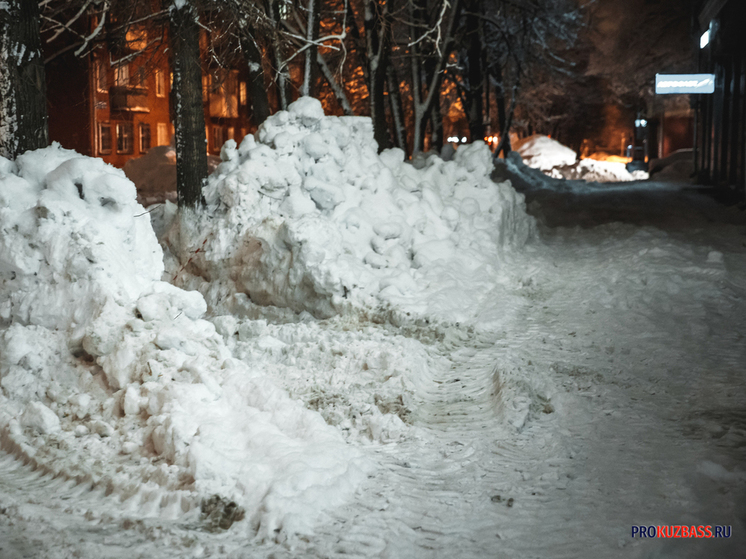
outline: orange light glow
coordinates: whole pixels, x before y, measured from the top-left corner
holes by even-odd
[[[581,156],[581,159],[592,159],[598,161],[604,161],[628,164],[633,159],[630,157],[624,157],[616,155],[610,155],[602,152],[598,152],[592,154],[588,156]]]

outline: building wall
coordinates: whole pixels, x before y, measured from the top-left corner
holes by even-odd
[[[47,97],[50,140],[59,142],[64,148],[72,149],[82,154],[90,156],[94,155],[91,134],[90,94],[87,86],[88,80],[87,61],[79,59],[70,54],[66,56],[60,56],[54,59],[46,65]]]
[[[129,62],[112,65],[108,52],[102,48],[88,59],[88,85],[93,101],[94,154],[109,163],[121,168],[127,160],[144,155],[152,147],[171,144],[172,130],[169,99],[170,93],[170,72],[165,56],[142,56]]]
[[[746,4],[743,0],[711,1],[702,4],[700,15],[700,33],[712,26],[713,32],[708,45],[700,51],[699,67],[701,72],[716,74],[715,93],[710,95],[701,95],[697,101],[697,132],[695,161],[700,181],[718,186],[730,198],[741,200],[746,199],[746,42],[743,38],[743,30],[746,26]]]
[[[77,58],[70,52],[59,56],[46,65],[51,140],[82,154],[98,157],[115,166],[122,167],[130,159],[140,157],[153,147],[172,144],[173,129],[171,109],[171,72],[166,50],[162,41],[138,54],[138,37],[129,46],[114,53],[101,43],[86,58]],[[218,155],[225,141],[232,138],[238,142],[257,128],[250,121],[250,105],[247,96],[247,68],[227,71],[219,70],[205,72],[203,83],[203,97],[205,116],[206,149],[209,154]],[[147,36],[143,36],[143,44],[147,44]]]

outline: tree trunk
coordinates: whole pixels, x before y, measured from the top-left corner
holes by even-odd
[[[452,0],[448,13],[443,16],[447,18],[445,26],[439,34],[441,38],[436,53],[427,58],[425,62],[425,69],[427,84],[423,83],[422,70],[423,57],[421,50],[417,44],[412,44],[411,53],[413,84],[413,109],[414,116],[413,149],[414,155],[424,149],[424,138],[427,121],[431,120],[433,125],[432,130],[435,134],[436,145],[442,143],[442,132],[438,138],[438,127],[442,125],[442,115],[440,115],[440,89],[444,67],[451,50],[455,25],[461,10],[460,0]],[[424,20],[422,14],[426,7],[420,6],[412,8],[411,17],[413,23],[411,27],[411,34],[415,39]],[[431,110],[436,110],[439,114],[432,119]]]
[[[389,31],[389,23],[387,19],[387,8],[385,3],[378,4],[377,0],[367,0],[365,4],[365,31],[369,78],[369,99],[374,131],[374,137],[378,145],[379,152],[391,146],[385,111],[385,84],[390,42]]]
[[[4,9],[0,7],[0,155],[13,159],[25,151],[46,147],[49,143],[48,134],[45,75],[39,30],[39,18],[38,2],[28,0],[8,0]]]
[[[273,29],[271,43],[272,58],[274,59],[274,64],[276,71],[275,80],[279,109],[283,110],[287,109],[292,100],[291,84],[285,58],[283,56],[283,46],[280,33],[280,23],[281,19],[280,10],[280,1],[276,0],[271,0],[269,10],[268,10]]]
[[[407,139],[401,95],[399,84],[399,79],[394,66],[390,61],[387,67],[387,87],[391,113],[393,121],[395,145],[404,151],[408,157],[409,151],[407,143]]]
[[[255,42],[254,38],[249,35],[241,38],[241,46],[248,68],[248,81],[247,86],[249,99],[252,107],[252,117],[253,123],[257,126],[261,125],[270,115],[270,107],[265,82],[261,51]]]
[[[205,120],[202,97],[202,75],[199,44],[199,28],[197,12],[191,3],[184,3],[180,8],[175,3],[170,9],[170,38],[172,57],[176,155],[177,159],[177,194],[179,207],[196,207],[202,203],[202,186],[207,174],[207,166]]]
[[[509,108],[506,115],[504,97],[504,91],[501,81],[500,90],[497,97],[500,128],[500,140],[495,151],[495,157],[498,157],[502,150],[503,157],[507,157],[512,150],[510,135],[510,129],[512,125],[512,121],[515,108],[515,102],[517,85],[512,88],[511,93],[511,100]]]
[[[431,124],[430,132],[430,149],[438,152],[439,154],[443,146],[443,116],[441,110],[440,95],[438,95],[438,99],[432,105],[430,113],[430,126]]]
[[[481,21],[476,14],[479,9],[479,1],[471,1],[469,8],[469,13],[466,18],[466,26],[468,37],[467,59],[468,63],[468,86],[465,91],[466,113],[472,142],[483,139],[485,135],[483,100],[483,70],[482,66],[483,52],[483,43]]]
[[[319,36],[320,20],[320,8],[321,0],[308,0],[307,11],[306,40],[311,46],[305,51],[304,72],[304,79],[301,91],[301,95],[316,97],[318,93],[316,85],[317,71],[318,73],[317,58],[318,49],[316,42]]]
[[[328,66],[325,59],[321,53],[317,51],[317,62],[322,73],[332,90],[336,98],[343,110],[346,116],[352,116],[354,113],[343,87],[336,80],[332,71]]]

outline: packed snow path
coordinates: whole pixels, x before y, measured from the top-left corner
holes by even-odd
[[[356,344],[371,340],[382,352],[421,343],[428,367],[407,409],[398,414],[411,426],[385,444],[351,440],[380,466],[360,489],[354,502],[325,516],[313,535],[271,544],[249,543],[237,528],[215,535],[198,526],[123,515],[106,492],[43,477],[6,455],[0,456],[0,557],[355,557],[743,557],[746,484],[746,239],[743,215],[714,204],[710,199],[669,186],[650,183],[599,192],[529,192],[529,208],[544,221],[542,240],[512,259],[510,279],[491,295],[476,329],[453,325],[398,329],[338,318],[308,326],[312,335],[324,340],[340,340],[339,360],[329,364],[332,378],[358,359]],[[730,540],[632,540],[632,525],[731,525],[733,534]],[[301,378],[289,374],[278,378],[289,392],[311,404],[313,392],[306,391]],[[303,352],[299,342],[294,356],[297,369],[319,370],[320,356]],[[352,402],[372,386],[347,383],[337,393]],[[386,394],[389,409],[395,402]]]

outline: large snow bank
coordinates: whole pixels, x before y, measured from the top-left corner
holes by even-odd
[[[209,216],[185,229],[200,232],[194,239],[170,238],[172,246],[181,246],[182,260],[190,263],[175,272],[176,278],[205,291],[209,302],[217,304],[235,293],[247,293],[254,302],[292,308],[319,316],[332,316],[350,304],[370,309],[395,309],[415,315],[446,316],[453,320],[465,320],[476,314],[486,293],[497,280],[502,248],[522,246],[529,235],[533,222],[524,211],[524,199],[507,183],[495,184],[489,177],[492,167],[490,150],[482,142],[459,148],[452,162],[430,156],[420,170],[405,162],[403,151],[394,149],[377,154],[370,118],[325,116],[318,100],[304,97],[266,121],[255,136],[247,136],[238,147],[232,140],[223,147],[222,162],[203,191]],[[199,273],[211,282],[193,281],[187,272]]]
[[[143,207],[135,202],[135,188],[120,170],[56,146],[22,155],[14,162],[0,158],[0,446],[50,472],[103,487],[122,501],[122,509],[176,517],[203,507],[219,525],[233,508],[221,505],[233,499],[244,511],[251,531],[270,538],[282,532],[307,532],[322,509],[339,504],[351,495],[368,465],[319,414],[292,400],[261,372],[233,358],[212,323],[200,319],[207,307],[202,296],[159,281],[163,270],[162,253]]]
[[[563,145],[557,141],[547,136],[539,134],[535,134],[519,141],[514,148],[523,158],[525,164],[532,168],[538,169],[542,171],[549,171],[555,167],[570,165],[575,164],[577,157],[575,151]]]

